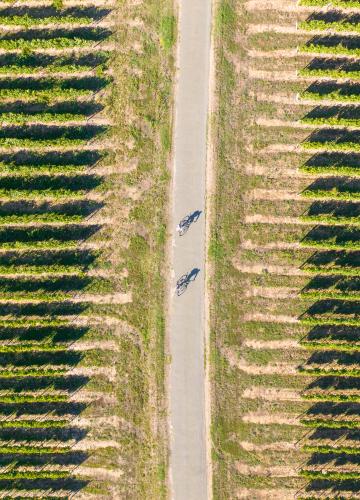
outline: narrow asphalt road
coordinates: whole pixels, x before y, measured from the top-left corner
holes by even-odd
[[[208,105],[209,95],[210,40],[211,28],[211,0],[180,0],[178,68],[175,110],[173,200],[172,280],[173,286],[170,306],[169,337],[171,358],[170,375],[170,466],[172,497],[177,500],[203,500],[208,498],[206,424],[204,346],[205,306],[205,203]],[[176,280],[195,269],[201,270],[180,297],[175,294]],[[186,216],[197,211],[202,212],[197,221],[191,224],[185,235],[179,236],[175,230],[176,225]]]

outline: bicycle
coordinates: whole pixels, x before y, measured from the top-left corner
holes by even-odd
[[[196,279],[200,271],[200,269],[196,268],[194,268],[191,272],[183,275],[177,280],[176,287],[176,292],[177,296],[181,296],[186,290],[189,284]]]
[[[191,224],[190,216],[187,216],[183,219],[182,219],[177,227],[177,230],[179,234],[179,236],[183,236],[188,230]]]
[[[176,229],[179,233],[179,236],[183,236],[187,232],[190,227],[192,223],[197,222],[201,214],[201,211],[196,211],[188,215],[181,220]]]
[[[185,274],[179,278],[176,284],[176,292],[177,296],[181,296],[186,290],[188,286],[189,282],[188,278],[188,274]]]

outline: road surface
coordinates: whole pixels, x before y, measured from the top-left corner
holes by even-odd
[[[171,357],[170,376],[170,468],[172,496],[175,500],[204,500],[208,498],[206,421],[205,416],[205,370],[204,366],[205,264],[205,202],[207,135],[207,124],[209,93],[210,42],[211,26],[211,0],[180,0],[178,67],[175,109],[173,189],[172,194],[172,215],[173,231],[171,264],[173,289],[170,303],[169,340]],[[177,278],[197,268],[201,271],[180,297],[174,293]],[[196,211],[203,212],[198,220],[193,223],[185,235],[180,237],[175,230],[176,225],[185,216]]]

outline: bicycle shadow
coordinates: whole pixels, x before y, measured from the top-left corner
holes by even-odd
[[[197,268],[193,268],[189,273],[183,275],[177,280],[176,287],[176,294],[177,296],[181,296],[186,290],[189,284],[196,279],[201,269]]]
[[[193,223],[197,222],[197,221],[202,213],[202,211],[198,210],[197,210],[186,216],[181,220],[176,229],[179,233],[179,236],[183,236],[188,230]]]

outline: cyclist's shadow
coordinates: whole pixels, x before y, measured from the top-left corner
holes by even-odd
[[[193,268],[189,273],[185,274],[178,279],[176,285],[176,292],[177,296],[179,296],[183,294],[186,290],[189,284],[196,279],[201,269],[197,268]]]

